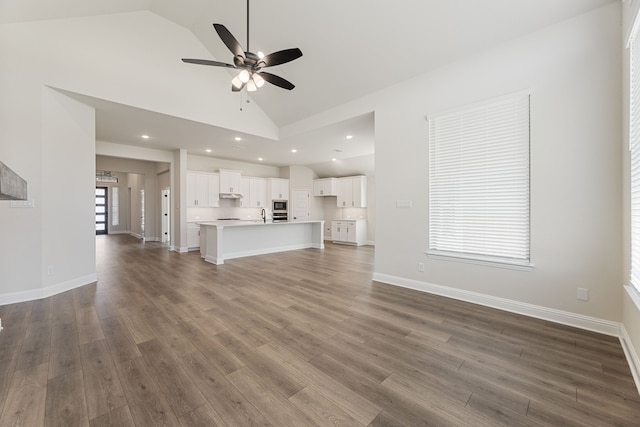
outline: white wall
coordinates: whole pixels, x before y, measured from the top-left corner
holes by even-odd
[[[379,99],[376,111],[376,157],[377,197],[376,272],[616,322],[620,322],[621,278],[621,148],[621,106],[620,5],[614,4],[504,45],[395,88]],[[531,89],[531,256],[535,269],[525,272],[429,259],[424,254],[427,244],[427,129],[426,114],[518,91]],[[395,209],[395,200],[410,199],[414,201],[414,209]],[[577,301],[577,287],[589,288],[590,302]],[[426,262],[426,272],[417,272],[417,262]]]
[[[375,237],[376,249],[375,276],[402,285],[433,290],[438,285],[456,295],[485,296],[484,302],[511,302],[509,307],[538,314],[566,314],[563,319],[595,325],[600,319],[604,329],[621,320],[622,277],[621,178],[622,161],[621,104],[620,4],[612,3],[607,6],[507,43],[435,71],[306,119],[281,130],[281,134],[291,135],[350,116],[375,111],[376,159],[375,194]],[[523,90],[531,90],[531,253],[534,270],[527,272],[428,259],[425,253],[428,246],[427,114]],[[576,300],[577,287],[589,288],[591,299],[587,302]],[[412,209],[396,209],[395,200],[413,200]],[[418,272],[419,262],[425,262],[425,272]]]
[[[0,158],[28,181],[28,198],[34,202],[35,208],[11,209],[9,203],[0,204],[0,235],[2,239],[2,253],[0,257],[0,304],[36,299],[92,282],[96,280],[94,233],[94,194],[95,170],[94,113],[93,109],[44,86],[36,84],[27,78],[18,78],[15,74],[17,66],[11,61],[0,63],[2,77],[0,83]],[[7,34],[0,27],[0,51],[5,52],[2,42]],[[66,164],[75,164],[74,168],[62,167]]]
[[[2,252],[0,258],[0,304],[24,298],[30,299],[95,280],[95,258],[93,204],[95,181],[95,120],[93,110],[47,88],[56,88],[270,138],[278,137],[278,128],[258,107],[239,113],[228,85],[228,77],[222,73],[217,77],[203,67],[185,67],[177,58],[185,56],[203,57],[210,54],[189,31],[150,12],[135,12],[120,14],[0,25],[0,159],[28,181],[29,198],[35,200],[35,209],[11,209],[7,203],[0,204],[0,235],[2,239]],[[169,157],[179,163],[182,157],[168,153]],[[173,235],[180,241],[182,231],[179,227]],[[178,210],[173,218],[179,221],[183,214]],[[212,96],[201,97],[203,89]],[[182,185],[177,176],[174,184]]]
[[[640,8],[640,2],[624,2],[623,7],[623,37],[621,41],[623,56],[623,107],[624,111],[623,118],[623,135],[624,139],[623,160],[623,272],[623,281],[628,284],[631,267],[631,237],[630,214],[631,209],[630,200],[630,158],[628,149],[629,145],[629,124],[630,60],[630,51],[627,43],[631,34],[631,28]],[[636,379],[636,384],[640,384],[640,294],[629,284],[622,295],[622,321],[627,340],[626,349],[634,363],[631,367]]]
[[[620,6],[616,3],[504,45],[395,88],[376,109],[376,163],[378,214],[376,244],[376,272],[385,274],[612,321],[620,322],[621,278],[621,174],[621,107]],[[535,269],[525,272],[428,259],[424,254],[427,244],[427,129],[426,114],[518,91],[531,89],[531,257]],[[413,199],[414,209],[395,209],[394,204],[397,199]],[[577,287],[589,288],[590,302],[577,301]],[[417,262],[426,262],[426,273],[417,272]]]

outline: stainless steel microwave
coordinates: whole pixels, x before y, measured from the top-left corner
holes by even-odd
[[[287,212],[288,208],[286,200],[272,200],[272,212]]]

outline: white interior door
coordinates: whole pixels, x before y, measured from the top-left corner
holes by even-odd
[[[291,194],[292,196],[291,210],[289,214],[291,221],[305,221],[310,219],[310,190],[293,190]]]
[[[162,230],[161,243],[168,243],[170,240],[170,236],[169,232],[170,228],[170,192],[169,188],[163,189],[161,194],[162,208],[161,218],[162,226]]]

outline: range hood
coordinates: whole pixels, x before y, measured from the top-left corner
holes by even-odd
[[[242,194],[238,193],[219,193],[219,198],[222,199],[239,199],[243,197]]]
[[[3,163],[0,161],[0,200],[27,200],[27,182]]]

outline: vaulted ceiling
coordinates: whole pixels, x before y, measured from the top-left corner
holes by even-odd
[[[267,53],[296,46],[303,51],[303,58],[269,70],[295,83],[296,88],[290,92],[268,84],[250,95],[250,100],[260,107],[278,127],[283,127],[394,84],[428,72],[465,57],[617,0],[406,0],[399,2],[376,0],[329,0],[313,2],[290,0],[254,0],[250,6],[250,49]],[[239,0],[55,0],[0,0],[0,24],[148,10],[190,30],[211,53],[210,59],[232,63],[232,56],[213,29],[212,23],[223,23],[246,48],[246,2]],[[147,121],[150,128],[156,127],[158,132],[171,132],[152,112],[138,111],[136,115],[125,106],[112,105],[96,100],[98,137],[116,142],[136,144],[135,138],[127,138],[127,116]],[[345,118],[344,122],[296,138],[332,150],[337,149],[352,121]],[[362,148],[354,151],[354,158],[373,154],[373,115],[353,119],[352,133],[363,132]],[[212,137],[207,132],[221,132],[225,130],[204,128],[196,123],[181,122],[180,126],[191,129],[194,136]],[[228,153],[228,158],[255,159],[256,154],[249,148]],[[210,67],[211,77],[223,75],[230,81],[233,75],[226,69]],[[320,157],[314,154],[303,162],[309,164]],[[245,91],[240,102],[246,102],[247,95]],[[194,57],[190,52],[184,52],[184,57]]]

